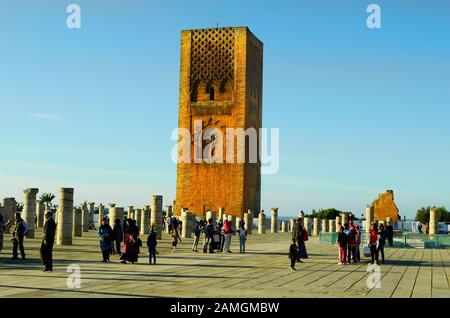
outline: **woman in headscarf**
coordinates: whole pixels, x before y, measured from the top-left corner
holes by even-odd
[[[108,223],[107,225],[107,220],[108,219],[104,218],[101,221],[101,225],[98,229],[98,233],[100,240],[100,247],[103,255],[103,259],[102,262],[110,262],[111,244],[113,232],[112,229]]]
[[[122,250],[121,263],[126,264],[127,261],[133,264],[138,261],[139,247],[142,246],[142,242],[139,236],[139,231],[134,220],[128,218],[126,222],[126,226],[124,226],[124,238]]]

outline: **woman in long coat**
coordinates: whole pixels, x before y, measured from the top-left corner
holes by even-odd
[[[308,233],[300,223],[299,226],[300,224],[301,234],[302,239],[298,242],[299,252],[299,257],[302,258],[306,259],[308,258],[308,254],[306,248],[305,241],[309,240],[308,239]]]
[[[139,235],[139,231],[136,225],[135,221],[129,218],[127,221],[128,226],[124,227],[124,239],[122,249],[121,263],[126,264],[127,261],[133,264],[138,261],[139,247],[138,241],[140,243]]]
[[[101,219],[101,225],[98,229],[98,233],[100,240],[100,247],[103,255],[103,259],[102,262],[110,262],[110,258],[109,260],[111,249],[111,244],[113,232],[112,229],[108,223],[107,225],[106,218]]]

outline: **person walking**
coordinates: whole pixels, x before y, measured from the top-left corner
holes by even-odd
[[[121,255],[121,243],[123,239],[123,233],[122,228],[120,224],[120,219],[116,219],[114,223],[113,232],[112,243],[112,247],[113,251],[112,254],[116,254]],[[114,250],[115,248],[115,252]]]
[[[423,224],[419,223],[417,228],[419,233],[422,234],[423,234],[422,225]]]
[[[179,240],[181,243],[181,239],[179,235],[177,227],[172,229],[172,235],[171,233],[172,239],[172,248],[173,248],[172,252],[175,253],[178,242]]]
[[[214,230],[213,221],[211,217],[208,221],[208,225],[205,228],[204,233],[203,252],[206,253],[208,252],[208,248],[209,249],[209,253],[214,253],[212,243],[214,232]]]
[[[381,263],[385,265],[384,250],[386,240],[387,232],[383,224],[381,224],[378,232],[379,237],[377,249],[377,262],[379,265],[379,255],[381,252]]]
[[[124,241],[123,239],[124,244],[122,250],[121,263],[126,264],[127,261],[133,264],[137,262],[138,260],[139,249],[142,245],[142,241],[139,237],[139,230],[136,225],[136,222],[128,217],[127,222],[128,225],[124,234]]]
[[[304,231],[302,224],[302,219],[298,218],[294,227],[292,234],[292,239],[294,239],[299,249],[298,258],[297,262],[302,262],[300,258],[308,258],[307,252],[306,251],[306,247],[304,242],[305,234],[307,235],[306,231]]]
[[[296,270],[295,265],[299,258],[299,249],[297,245],[296,244],[296,240],[292,238],[291,243],[289,250],[290,266],[290,267],[292,270]]]
[[[389,245],[389,247],[393,247],[393,227],[390,222],[387,222],[386,229],[386,237],[388,241]]]
[[[44,215],[45,221],[43,228],[44,234],[40,250],[41,257],[42,263],[44,267],[44,272],[48,271],[52,271],[53,268],[52,263],[52,252],[53,248],[56,229],[56,224],[53,218],[53,214],[51,211],[47,211]]]
[[[226,253],[231,253],[230,247],[231,245],[231,238],[233,230],[232,229],[232,225],[230,221],[228,220],[227,219],[224,223],[225,242],[224,248]]]
[[[14,227],[12,235],[13,249],[13,255],[12,259],[17,259],[18,257],[18,248],[20,251],[22,259],[25,259],[24,238],[26,234],[26,226],[24,221],[21,217],[20,213],[16,213],[15,215],[14,222]]]
[[[220,219],[218,223],[219,239],[219,251],[222,252],[223,252],[223,250],[225,239],[225,235],[223,229],[223,221]]]
[[[371,255],[371,264],[374,264],[375,260],[376,261],[378,265],[378,261],[377,244],[378,239],[378,235],[377,230],[375,224],[372,224],[369,231],[369,244]]]
[[[100,227],[99,227],[97,231],[99,238],[100,244],[100,248],[102,252],[103,258],[102,262],[108,263],[110,262],[111,246],[111,242],[113,238],[113,231],[109,224],[108,225],[107,220],[106,218],[102,218]]]
[[[245,228],[245,221],[244,223],[243,221],[239,223],[240,229],[239,227],[239,231],[240,249],[240,253],[245,253],[245,248],[247,237],[247,231]]]
[[[157,234],[156,229],[155,231],[156,225],[153,223],[152,222],[149,235],[147,239],[147,243],[149,259],[149,263],[151,266],[152,262],[152,258],[153,260],[153,264],[156,264],[156,254],[157,238]]]
[[[194,252],[198,252],[198,246],[200,238],[201,232],[202,232],[203,222],[201,219],[196,225],[194,229],[194,241],[192,247],[192,251]]]
[[[299,254],[300,258],[302,258],[307,259],[308,257],[308,255],[305,242],[308,241],[308,233],[306,229],[300,223],[300,229],[302,236],[302,238],[299,244],[298,243],[299,250]],[[301,261],[299,258],[299,262],[301,262]]]
[[[337,243],[339,247],[339,260],[338,265],[346,264],[347,251],[348,241],[348,236],[345,232],[345,228],[341,226],[337,241]]]

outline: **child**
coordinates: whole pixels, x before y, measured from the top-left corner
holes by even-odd
[[[173,253],[177,252],[176,251],[176,247],[179,240],[181,242],[180,236],[179,236],[177,228],[174,228],[172,231],[172,241]]]
[[[344,227],[340,227],[340,232],[338,236],[337,242],[339,246],[339,263],[337,264],[341,265],[346,263],[347,251],[348,237],[346,233]]]
[[[151,266],[152,262],[152,257],[155,265],[156,263],[156,254],[157,238],[157,234],[155,230],[156,225],[153,223],[151,226],[149,235],[147,240],[147,244],[149,253],[149,263]]]
[[[295,265],[296,261],[298,260],[299,254],[299,249],[295,242],[295,239],[292,239],[291,244],[289,250],[289,257],[291,261],[291,266],[290,266],[292,270],[296,270]]]

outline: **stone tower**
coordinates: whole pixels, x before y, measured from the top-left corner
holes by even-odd
[[[225,208],[227,214],[241,217],[250,208],[256,218],[260,208],[261,168],[258,154],[256,160],[250,160],[249,144],[254,140],[259,148],[259,130],[262,125],[262,83],[263,61],[263,43],[255,37],[247,27],[227,27],[195,30],[186,30],[181,32],[181,51],[179,105],[179,117],[178,126],[189,131],[191,136],[190,162],[177,162],[177,179],[175,209],[175,214],[180,215],[182,207],[197,215],[204,216],[208,210],[218,211],[219,207]],[[223,163],[202,161],[202,154],[195,146],[194,142],[208,128],[220,130],[223,134]],[[245,137],[241,143],[237,142],[232,148],[234,160],[241,153],[241,159],[245,154],[245,163],[236,160],[232,163],[226,160],[226,132],[229,128],[246,130],[253,127],[257,133],[255,138]],[[213,139],[208,140],[200,139],[202,152]],[[183,151],[179,145],[179,157]],[[233,136],[232,140],[239,140]],[[200,163],[196,161],[200,156]]]

